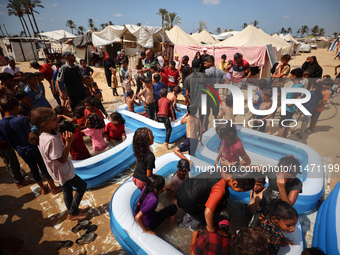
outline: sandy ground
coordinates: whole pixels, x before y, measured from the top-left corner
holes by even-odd
[[[4,242],[10,250],[4,250],[5,254],[13,254],[15,250],[19,254],[126,254],[113,236],[110,227],[109,212],[110,200],[115,191],[132,173],[133,166],[118,176],[96,188],[87,190],[82,203],[92,206],[90,213],[92,223],[98,225],[97,236],[96,240],[90,244],[79,246],[75,244],[68,250],[56,250],[57,242],[63,240],[70,240],[75,241],[80,235],[72,233],[71,228],[76,224],[66,220],[67,214],[63,201],[62,194],[52,195],[53,194],[41,195],[38,185],[16,189],[1,160],[0,167],[0,240],[7,236],[10,240]],[[340,159],[335,157],[339,152],[339,141],[340,121],[338,112],[340,97],[336,97],[334,106],[327,106],[321,116],[314,133],[310,135],[305,134],[301,141],[316,150],[323,158],[325,163],[340,164]],[[293,58],[290,63],[293,68],[301,66],[308,55],[315,55],[324,70],[323,74],[329,74],[334,78],[334,67],[339,64],[340,60],[333,60],[335,54],[322,49],[314,51],[310,54],[302,54]],[[103,70],[95,67],[94,79],[103,91],[104,105],[108,112],[112,112],[123,103],[123,97],[113,97],[111,89],[107,86]],[[340,179],[340,174],[326,175],[326,194]],[[161,145],[155,143],[153,148],[157,157],[167,152]],[[35,71],[30,68],[28,63],[17,63],[21,71]],[[52,106],[57,106],[55,102],[45,81],[47,96]],[[19,158],[22,168],[29,172],[25,163]],[[171,152],[184,138],[171,145]],[[312,229],[304,229],[309,232],[308,243],[310,243]],[[297,135],[289,135],[289,139],[298,140]],[[277,134],[277,127],[273,132]],[[122,95],[121,88],[118,93]]]

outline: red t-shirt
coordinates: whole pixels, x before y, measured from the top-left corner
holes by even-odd
[[[84,126],[86,121],[85,117],[80,117],[82,118],[76,119],[77,123],[79,126],[79,127],[83,127]]]
[[[212,187],[209,197],[205,205],[208,208],[213,212],[215,211],[217,206],[223,198],[225,194],[225,189],[227,184],[225,179],[222,179]]]
[[[169,86],[172,86],[173,87],[178,85],[178,77],[180,77],[180,75],[177,69],[172,70],[169,68],[165,69],[164,68],[164,73],[166,74],[168,78],[168,82]]]
[[[74,134],[74,139],[71,146],[70,150],[70,154],[71,154],[73,160],[80,160],[89,158],[91,156],[85,144],[83,139],[83,135],[78,127],[77,129],[76,127]],[[65,144],[65,141],[63,137],[63,141]]]
[[[167,74],[163,73],[161,73],[162,78],[162,82],[163,82],[165,88],[169,87],[168,86],[168,78]]]
[[[39,67],[39,70],[43,75],[46,80],[51,81],[53,76],[54,71],[53,70],[51,67],[51,65],[47,63],[44,64]]]
[[[122,136],[124,135],[125,137],[125,125],[122,123],[118,123],[120,124],[116,125],[111,122],[107,124],[105,128],[105,136],[108,142],[109,141],[112,139],[118,141],[122,140]]]
[[[229,143],[226,143],[223,139],[223,147],[222,152],[221,159],[225,159],[229,161],[231,163],[235,162],[239,162],[239,157],[245,155],[246,153],[244,149],[243,145],[240,139],[237,137],[233,142]]]
[[[98,108],[94,113],[96,113],[103,121],[104,119],[104,117],[102,113]],[[85,109],[84,112],[84,118],[87,119],[88,115],[91,113],[93,112],[91,112],[87,109]]]
[[[159,99],[158,104],[158,111],[157,116],[159,117],[163,117],[167,118],[169,117],[170,105],[170,100],[168,98],[164,97],[163,97]]]

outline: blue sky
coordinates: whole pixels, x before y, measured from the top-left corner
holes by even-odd
[[[46,7],[37,9],[40,14],[36,16],[38,25],[41,31],[46,31],[64,29],[70,32],[71,30],[65,26],[67,20],[72,19],[77,26],[83,26],[87,29],[89,28],[87,20],[90,18],[94,19],[95,26],[99,28],[99,24],[111,21],[116,25],[141,23],[144,25],[157,26],[161,26],[161,17],[156,14],[160,8],[165,8],[170,12],[176,12],[181,19],[180,27],[187,33],[193,32],[198,26],[200,19],[207,23],[208,31],[215,33],[217,27],[230,29],[231,28],[235,31],[239,31],[244,22],[249,24],[255,20],[259,21],[259,27],[267,33],[273,33],[279,31],[282,27],[286,28],[291,27],[295,36],[297,29],[304,25],[311,27],[318,25],[326,30],[326,35],[330,35],[336,32],[340,32],[339,19],[338,13],[340,5],[340,0],[295,0],[277,1],[259,0],[255,1],[245,0],[241,1],[221,0],[182,0],[162,1],[112,0],[42,0],[42,5]],[[21,25],[19,19],[14,16],[8,16],[6,7],[9,1],[5,0],[0,0],[0,24],[5,24],[8,32],[13,35],[18,34],[22,31]]]

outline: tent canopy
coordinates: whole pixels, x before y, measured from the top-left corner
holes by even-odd
[[[73,42],[76,47],[84,47],[88,44],[92,44],[92,31],[90,30],[83,35],[74,39]]]
[[[291,42],[295,44],[296,45],[300,45],[300,41],[299,43],[291,34],[288,34],[284,36],[284,40],[288,41],[286,42]]]
[[[221,41],[229,38],[241,32],[239,31],[228,31],[230,32],[225,32],[218,35],[212,35],[216,40],[220,40]]]
[[[192,35],[191,36],[198,41],[205,44],[214,44],[218,42],[218,40],[216,40],[207,30],[203,30],[199,33],[196,33]]]
[[[76,38],[76,36],[64,30],[53,30],[55,31],[43,32],[45,33],[40,33],[40,35],[48,38],[49,39],[58,41],[60,40],[64,40],[69,39]]]
[[[202,45],[202,44],[191,36],[186,33],[177,25],[175,25],[170,31],[166,31],[166,34],[173,44],[182,45]]]

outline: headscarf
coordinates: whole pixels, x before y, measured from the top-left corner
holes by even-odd
[[[194,58],[197,59],[197,54],[198,52],[201,58],[201,55],[199,51],[197,52],[196,53]]]
[[[309,73],[309,77],[312,78],[320,78],[322,77],[322,73],[323,71],[322,67],[318,64],[316,56],[314,56],[310,57],[314,59],[314,61],[312,65],[310,62],[306,62],[303,66],[304,71],[308,71]]]
[[[108,53],[106,51],[104,59],[107,60],[111,59],[110,58]]]

